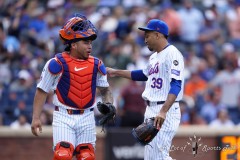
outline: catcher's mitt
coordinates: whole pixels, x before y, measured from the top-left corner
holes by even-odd
[[[105,103],[99,102],[97,103],[97,107],[99,111],[99,112],[103,114],[103,117],[99,120],[99,124],[103,126],[103,128],[105,124],[109,122],[108,121],[112,119],[113,120],[116,114],[116,110],[113,104],[109,103]]]
[[[153,139],[157,134],[159,130],[156,127],[155,129],[154,122],[154,118],[148,118],[150,119],[146,119],[145,122],[144,122],[136,128],[135,127],[132,131],[132,134],[137,141],[143,145],[146,145],[152,141]]]

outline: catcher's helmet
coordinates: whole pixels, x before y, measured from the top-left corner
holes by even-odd
[[[73,18],[69,19],[59,31],[60,38],[63,40],[64,44],[69,44],[73,42],[75,42],[79,40],[83,40],[87,39],[94,40],[97,38],[97,30],[91,22],[84,16],[80,14],[76,14]]]

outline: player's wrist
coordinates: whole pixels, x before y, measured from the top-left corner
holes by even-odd
[[[167,114],[167,110],[165,110],[162,106],[162,108],[159,113],[162,114]]]

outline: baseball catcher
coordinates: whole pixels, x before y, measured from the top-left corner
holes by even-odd
[[[108,121],[113,120],[114,120],[114,118],[116,114],[116,110],[113,104],[109,103],[105,103],[99,102],[97,103],[97,107],[100,113],[104,115],[103,116],[99,121],[99,124],[102,125],[103,128],[101,129],[104,129],[104,125],[108,123]]]
[[[144,122],[136,128],[135,127],[132,131],[132,134],[137,141],[143,145],[146,145],[150,143],[157,134],[159,130],[154,126],[154,118],[148,118],[150,119],[146,119],[145,122]]]

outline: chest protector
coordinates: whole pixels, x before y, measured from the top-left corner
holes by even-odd
[[[91,56],[86,60],[79,60],[71,58],[68,54],[64,53],[60,53],[56,55],[56,57],[58,62],[61,63],[62,67],[62,74],[58,83],[56,91],[57,96],[60,102],[70,107],[76,108],[83,109],[90,107],[94,104],[95,100],[96,86],[96,82],[99,63],[101,63],[99,59],[96,58]]]

